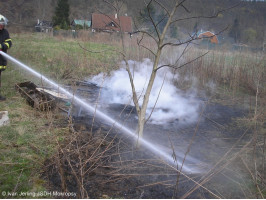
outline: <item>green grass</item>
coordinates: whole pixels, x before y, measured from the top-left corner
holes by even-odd
[[[40,169],[44,160],[51,155],[55,148],[55,141],[52,140],[52,132],[44,128],[47,121],[43,116],[36,117],[37,111],[34,110],[25,103],[24,98],[16,97],[16,93],[14,90],[13,96],[11,92],[7,97],[7,101],[0,103],[1,110],[7,110],[9,113],[10,125],[6,126],[0,128],[0,191],[13,192],[30,191],[34,190],[36,193],[38,188],[44,188],[40,184]]]
[[[15,66],[9,61],[7,70],[2,73],[2,95],[6,96],[7,100],[0,103],[0,111],[8,111],[11,125],[0,127],[0,198],[11,198],[11,196],[4,196],[1,191],[19,193],[22,192],[33,192],[46,191],[46,183],[42,177],[41,172],[44,167],[44,162],[53,155],[57,148],[57,142],[63,142],[66,129],[53,127],[57,117],[52,116],[47,113],[37,111],[30,107],[15,89],[15,84],[21,82],[30,80],[38,84],[40,81],[17,66]],[[96,53],[91,53],[83,50],[75,40],[69,39],[62,40],[41,34],[21,34],[12,36],[13,45],[9,52],[9,54],[37,71],[58,82],[68,83],[74,80],[79,80],[104,71],[107,72],[117,68],[117,55],[113,50],[114,46],[89,42],[82,42],[81,45],[85,48],[91,51],[104,51],[104,54]],[[20,198],[17,194],[12,198]],[[27,196],[24,198],[31,198]]]
[[[3,102],[0,102],[0,111],[8,111],[9,115],[10,123],[8,126],[0,127],[0,197],[5,198],[9,196],[3,196],[1,192],[16,192],[18,193],[28,191],[38,192],[39,191],[43,191],[45,187],[45,181],[42,180],[40,172],[43,167],[43,162],[55,151],[57,136],[59,135],[56,131],[56,129],[51,129],[49,130],[47,125],[50,121],[46,114],[47,113],[41,113],[35,110],[26,103],[25,99],[23,99],[15,89],[15,83],[27,80],[24,72],[13,67],[9,62],[8,69],[2,72],[2,95],[6,96],[7,100]],[[18,199],[18,196],[13,197]]]
[[[110,71],[117,67],[118,55],[115,51],[116,47],[108,45],[90,42],[83,42],[72,39],[67,39],[61,40],[57,38],[51,37],[41,34],[26,34],[22,35],[14,35],[12,39],[13,41],[13,46],[9,53],[14,57],[45,75],[49,75],[49,77],[58,81],[62,81],[66,82],[71,79],[82,79],[91,75],[95,75],[103,71]],[[102,53],[92,53],[94,52],[104,52]]]

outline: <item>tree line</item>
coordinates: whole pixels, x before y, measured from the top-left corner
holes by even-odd
[[[181,21],[175,24],[175,26],[168,30],[168,37],[180,38],[188,33],[192,34],[196,29],[217,32],[225,28],[228,28],[221,34],[220,38],[231,43],[242,43],[253,46],[260,46],[265,40],[265,36],[266,2],[262,1],[220,0],[192,0],[184,2],[184,4],[188,10],[186,11],[181,8],[178,9],[174,17],[179,17],[204,16],[212,14],[216,11],[234,4],[240,4],[233,9],[218,15],[217,18],[211,20],[198,18],[187,21]],[[53,21],[55,26],[64,29],[70,28],[70,21],[74,19],[89,19],[92,12],[97,12],[97,8],[107,14],[115,14],[109,6],[102,0],[97,1],[89,0],[59,0],[55,1],[51,0],[42,1],[38,0],[22,0],[18,1],[12,0],[0,2],[2,7],[6,8],[1,11],[10,21],[10,26],[17,25],[32,27],[36,24],[37,19],[44,20]],[[122,14],[127,14],[132,17],[135,23],[149,28],[150,24],[143,19],[147,11],[145,11],[145,5],[143,0],[124,0],[125,4]],[[150,7],[151,15],[157,20],[164,18],[160,24],[158,29],[162,29],[167,20],[163,15],[156,7]],[[172,0],[165,1],[161,0],[156,1],[165,3],[167,9],[171,8]]]

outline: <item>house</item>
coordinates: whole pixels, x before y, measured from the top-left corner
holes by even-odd
[[[219,42],[217,35],[216,35],[210,31],[208,31],[202,32],[202,31],[198,34],[198,38],[203,38],[201,39],[206,40],[213,44],[218,44]]]
[[[49,33],[47,32],[52,32],[53,28],[53,23],[50,21],[40,21],[38,18],[37,25],[35,26],[35,30],[38,32],[44,32]]]
[[[85,29],[90,28],[91,26],[91,21],[85,20],[81,20],[75,19],[71,22],[71,27],[72,25],[73,29],[78,29],[78,27]]]
[[[113,15],[108,15],[96,13],[93,13],[92,16],[92,23],[91,27],[93,32],[97,31],[98,32],[119,32],[121,31],[127,33],[131,33],[132,31],[132,21],[131,17],[127,16],[117,16],[117,14]]]

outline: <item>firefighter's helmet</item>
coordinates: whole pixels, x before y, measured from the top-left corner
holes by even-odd
[[[7,19],[2,15],[0,15],[0,25],[7,25]]]

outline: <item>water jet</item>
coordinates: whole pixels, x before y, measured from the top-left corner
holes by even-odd
[[[58,84],[44,76],[18,60],[7,54],[1,51],[0,50],[0,54],[13,63],[18,66],[22,68],[41,80],[55,89],[60,93],[62,93],[73,100],[73,103],[75,103],[82,107],[92,114],[94,114],[100,119],[105,121],[109,123],[116,128],[120,130],[121,130],[121,132],[126,134],[136,141],[139,140],[143,146],[159,156],[165,161],[171,165],[176,166],[176,165],[181,166],[182,162],[182,157],[179,162],[178,160],[174,160],[170,153],[166,152],[154,145],[150,142],[142,138],[138,138],[138,135],[134,132],[136,131],[131,130],[125,126],[115,120],[98,109],[97,110],[85,100],[75,95],[70,91],[67,90]],[[193,169],[185,164],[183,167],[183,171],[186,173],[194,174],[195,173],[201,173],[201,171],[197,169]],[[191,160],[194,164],[198,162],[197,160],[192,158]]]

